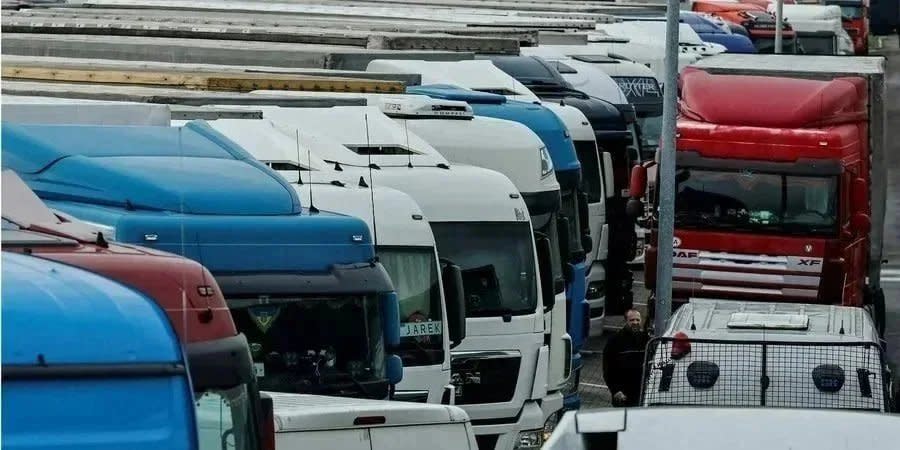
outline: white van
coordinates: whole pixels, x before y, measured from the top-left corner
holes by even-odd
[[[544,446],[542,450],[643,450],[661,448],[668,450],[844,450],[893,448],[900,439],[900,416],[869,412],[830,410],[746,408],[674,407],[670,408],[635,408],[569,412],[561,420],[556,430]]]
[[[834,305],[692,299],[674,313],[664,334],[648,343],[642,397],[643,406],[682,405],[852,409],[884,412],[890,410],[892,379],[874,323],[865,309]],[[747,273],[749,282],[753,277],[768,276]]]
[[[425,447],[431,450],[477,450],[476,440],[468,415],[461,409],[454,406],[296,394],[265,392],[263,394],[272,398],[273,403],[276,450],[334,449],[339,450],[418,450]]]

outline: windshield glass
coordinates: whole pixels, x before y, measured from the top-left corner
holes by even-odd
[[[775,45],[774,37],[756,37],[753,41],[758,53],[774,53]],[[784,37],[782,43],[783,49],[783,53],[789,53],[787,54],[795,53],[795,40],[792,38]]]
[[[799,43],[801,52],[802,54],[817,55],[835,55],[835,38],[833,34],[829,36],[802,36]]]
[[[443,351],[442,298],[438,281],[436,255],[433,247],[378,247],[378,258],[390,276],[399,300],[401,328],[401,342],[395,353],[403,360],[404,366],[430,365],[441,363],[444,358]]]
[[[652,160],[656,149],[658,147],[661,134],[662,122],[662,115],[643,115],[638,112],[637,119],[637,123],[640,130],[642,145],[643,157],[648,160]],[[649,153],[649,159],[647,153]]]
[[[195,406],[197,419],[199,450],[255,450],[253,430],[251,419],[250,401],[246,385],[240,385],[229,389],[209,390],[195,394]]]
[[[835,177],[800,176],[765,173],[702,170],[681,168],[676,173],[677,192],[675,203],[676,212],[675,223],[678,228],[722,228],[765,233],[832,236],[837,233],[837,181]]]
[[[452,261],[462,269],[463,287],[466,300],[466,317],[493,317],[505,315],[522,315],[534,313],[537,305],[537,284],[532,231],[528,222],[449,222],[431,223],[440,256]]]
[[[568,218],[569,222],[569,258],[574,257],[578,253],[582,251],[581,244],[581,235],[582,225],[579,220],[577,196],[575,189],[567,190],[561,192],[561,216]]]
[[[582,178],[583,188],[588,195],[588,200],[591,204],[603,201],[603,181],[599,163],[599,158],[596,144],[594,141],[580,140],[575,140],[574,144],[577,154],[578,159],[582,167]]]
[[[268,391],[376,398],[383,397],[373,389],[383,389],[385,351],[377,295],[368,295],[281,297],[227,298],[235,324],[248,338],[260,390]]]

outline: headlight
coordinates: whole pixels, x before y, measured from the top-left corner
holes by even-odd
[[[539,149],[539,152],[541,160],[541,178],[544,178],[552,174],[554,169],[552,159],[546,147],[544,146]]]
[[[543,434],[542,438],[545,443],[548,440],[558,424],[562,414],[562,412],[558,412],[551,415],[547,420],[544,425]]]
[[[529,430],[520,432],[517,437],[514,448],[514,450],[537,450],[541,448],[543,444],[544,433],[544,429],[539,429],[537,430]]]

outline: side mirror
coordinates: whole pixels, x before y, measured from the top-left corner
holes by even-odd
[[[586,192],[579,192],[578,197],[578,208],[579,220],[582,229],[578,231],[582,234],[580,245],[583,252],[588,253],[593,249],[593,242],[590,233],[590,216],[588,196]]]
[[[465,299],[463,287],[462,273],[460,267],[447,260],[442,260],[442,278],[446,308],[448,328],[448,336],[452,347],[458,346],[466,336],[466,322]]]
[[[636,165],[632,167],[629,188],[629,196],[635,199],[639,199],[643,197],[647,188],[647,168],[642,165]]]
[[[275,429],[274,412],[273,399],[264,393],[260,393],[260,410],[258,419],[260,428],[259,438],[261,450],[275,450]]]
[[[862,213],[864,214],[868,212],[869,198],[869,189],[868,182],[862,178],[857,178],[852,181],[850,194],[851,198],[851,203],[854,213]]]
[[[869,232],[871,227],[871,221],[870,217],[866,214],[859,212],[854,214],[851,218],[850,223],[850,227],[852,231],[858,235],[865,234]]]
[[[570,240],[571,232],[571,225],[568,217],[559,217],[557,221],[557,230],[559,246],[560,259],[563,263],[563,275],[567,284],[571,279],[572,274],[568,269],[569,265],[565,263],[570,260],[569,254],[570,255],[571,244]]]
[[[403,378],[403,364],[401,358],[398,356],[394,354],[387,356],[386,361],[385,370],[388,383],[392,385],[399,384]]]
[[[552,247],[550,241],[546,236],[536,233],[535,241],[539,266],[539,271],[544,311],[552,310],[555,305],[555,292],[554,279],[552,267]]]
[[[387,292],[379,294],[380,305],[383,315],[384,341],[387,348],[392,348],[400,344],[400,326],[399,303],[396,292]]]
[[[608,152],[602,152],[603,175],[605,194],[606,198],[611,198],[619,196],[615,188],[612,155]]]

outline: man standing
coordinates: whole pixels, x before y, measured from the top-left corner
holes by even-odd
[[[625,326],[609,339],[604,349],[603,356],[603,366],[604,378],[612,396],[614,406],[638,406],[642,381],[645,350],[649,340],[649,335],[644,329],[640,312],[630,308],[625,314],[626,322]]]

